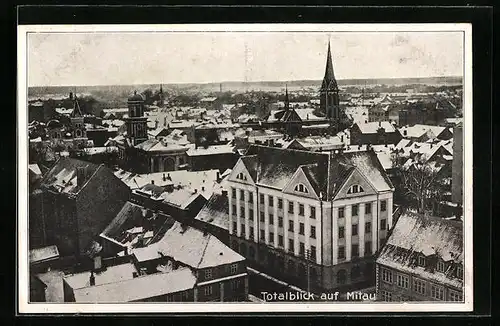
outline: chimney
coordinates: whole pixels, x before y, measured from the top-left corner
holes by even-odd
[[[69,95],[69,99],[72,100],[73,100],[73,92],[70,92]]]
[[[344,142],[344,137],[345,136],[341,135],[341,142]]]
[[[407,136],[407,130],[405,130],[407,129],[403,130],[403,135],[406,136]]]
[[[201,191],[205,191],[205,187],[203,185],[201,188]]]
[[[77,184],[79,187],[84,185],[83,184],[85,183],[86,179],[86,167],[78,167],[76,168],[77,172]]]
[[[379,127],[381,127],[381,121],[379,121]]]
[[[225,189],[221,189],[223,190],[221,192],[224,197],[227,197],[228,193],[229,192]]]
[[[194,191],[195,195],[197,193],[197,189],[195,187]]]
[[[219,171],[217,171],[216,174],[216,179],[217,183],[220,183],[221,181],[221,176]]]
[[[154,180],[151,180],[151,184],[154,185]]]
[[[95,286],[95,277],[93,271],[94,270],[91,270],[91,274],[89,280],[90,286]]]
[[[172,181],[170,174],[169,172],[167,175],[167,179],[171,181]]]
[[[137,272],[133,272],[132,274],[133,278],[137,278],[138,277],[138,273]]]
[[[102,259],[100,255],[98,255],[94,257],[94,270],[100,270],[102,267]]]
[[[164,173],[163,174],[163,178],[162,176],[163,181],[166,181],[166,177]]]

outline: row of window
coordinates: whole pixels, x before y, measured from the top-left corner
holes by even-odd
[[[234,279],[229,282],[231,290],[235,291],[236,290],[240,289],[242,285],[242,281],[239,277],[238,279]],[[209,296],[213,295],[213,284],[211,284],[203,287],[204,294],[205,296]],[[219,284],[215,285],[218,286],[219,286]]]
[[[316,227],[314,226],[310,226],[309,236],[313,239],[316,239]],[[299,234],[301,235],[305,235],[305,227],[304,223],[300,223],[299,226]],[[288,231],[293,232],[294,232],[294,225],[293,221],[289,221],[288,230]],[[250,238],[253,238],[254,226],[250,225],[249,229],[250,234]],[[245,224],[241,222],[241,231],[242,235],[244,235],[245,229]],[[280,217],[278,221],[278,227],[283,227],[283,221],[281,217]],[[233,222],[233,232],[236,232],[237,228],[237,222]],[[275,224],[274,223],[271,218],[270,221],[269,225],[271,225]],[[265,231],[261,229],[260,231],[262,235],[263,233]],[[263,239],[266,237],[262,236],[259,238]]]
[[[351,225],[351,235],[353,236],[357,236],[359,227],[357,223],[355,223]],[[343,226],[339,226],[338,231],[338,235],[339,239],[341,239],[345,238],[345,227]],[[365,234],[368,234],[372,232],[372,223],[370,222],[365,222]],[[381,219],[380,222],[380,230],[386,230],[387,226],[387,224],[386,219]]]
[[[360,256],[359,245],[360,244],[352,244],[351,247],[351,258],[355,258]],[[372,253],[372,242],[370,241],[365,241],[364,246],[365,244],[364,251],[364,256],[370,256]],[[346,250],[345,246],[339,246],[338,249],[338,259],[342,260],[347,258],[346,257]]]
[[[352,205],[351,216],[358,216],[359,212],[359,204]],[[387,209],[387,200],[380,200],[380,208],[381,212],[385,212]],[[298,215],[305,216],[305,208],[304,204],[299,203],[298,210]],[[372,203],[365,203],[365,214],[372,214]],[[288,213],[293,214],[295,209],[294,202],[288,201]],[[339,218],[345,218],[345,207],[341,207],[337,209]],[[310,205],[310,217],[314,219],[316,216],[316,207]],[[274,196],[268,196],[268,203],[269,207],[274,207]],[[283,199],[278,198],[278,209],[283,209]],[[253,204],[253,193],[249,192],[248,202]],[[240,190],[240,200],[244,199],[245,190]],[[260,202],[263,203],[265,198],[265,194],[260,194]],[[236,189],[232,189],[232,197],[236,200]],[[352,191],[360,192],[363,189],[360,187]]]
[[[436,263],[435,268],[436,266],[436,271],[443,273],[447,272],[450,267],[451,269],[451,265],[444,262],[444,261],[440,260]],[[428,262],[425,256],[421,255],[419,255],[417,261],[417,265],[425,268],[431,267],[427,265],[434,263],[432,262]],[[463,269],[461,265],[460,265],[458,266],[457,266],[454,272],[454,276],[463,279]]]
[[[214,274],[212,269],[210,268],[204,270],[204,280],[210,280],[213,278]],[[232,264],[228,266],[226,272],[228,272],[231,274],[236,274],[238,270],[238,264]]]
[[[427,282],[421,279],[413,278],[413,291],[421,295],[425,295],[430,294],[431,297],[437,300],[445,300],[445,292],[444,287],[434,284],[430,284],[430,293],[427,287]],[[409,289],[409,276],[402,274],[396,273],[396,285],[401,288],[405,289]],[[386,283],[393,284],[393,275],[394,273],[390,270],[383,268],[381,270],[382,277],[382,281]],[[462,293],[450,290],[450,301],[462,301]],[[381,297],[384,297],[383,293]],[[384,301],[390,301],[389,299]]]

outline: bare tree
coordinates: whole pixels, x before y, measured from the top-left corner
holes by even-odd
[[[392,155],[393,165],[396,169],[397,185],[401,194],[407,201],[406,205],[417,209],[418,213],[424,213],[430,207],[435,208],[434,204],[438,204],[442,200],[443,192],[442,178],[439,169],[432,165],[420,156],[406,157],[402,157],[396,152]]]

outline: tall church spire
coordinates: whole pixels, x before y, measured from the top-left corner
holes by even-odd
[[[287,87],[287,84],[285,84],[285,110],[288,110],[289,108],[289,99]]]
[[[334,74],[332,57],[331,53],[331,49],[330,40],[328,43],[327,59],[326,64],[325,73],[323,81],[321,88],[323,90],[329,90],[336,89],[338,88],[336,79]]]

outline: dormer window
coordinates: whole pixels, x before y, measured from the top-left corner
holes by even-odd
[[[357,185],[354,185],[352,186],[348,189],[347,194],[353,194],[360,193],[364,192],[364,190],[361,186]]]
[[[298,192],[305,193],[307,194],[309,192],[306,186],[302,184],[297,184],[294,189],[294,190]]]
[[[457,268],[456,273],[458,278],[463,279],[463,268],[460,264]]]
[[[418,259],[418,266],[423,267],[425,267],[426,262],[426,258],[423,256],[419,256]]]
[[[247,178],[245,174],[243,173],[239,173],[236,177],[237,179],[247,181]]]
[[[439,261],[437,262],[437,266],[436,268],[438,272],[443,272],[443,274],[446,270],[446,265],[443,261]]]

